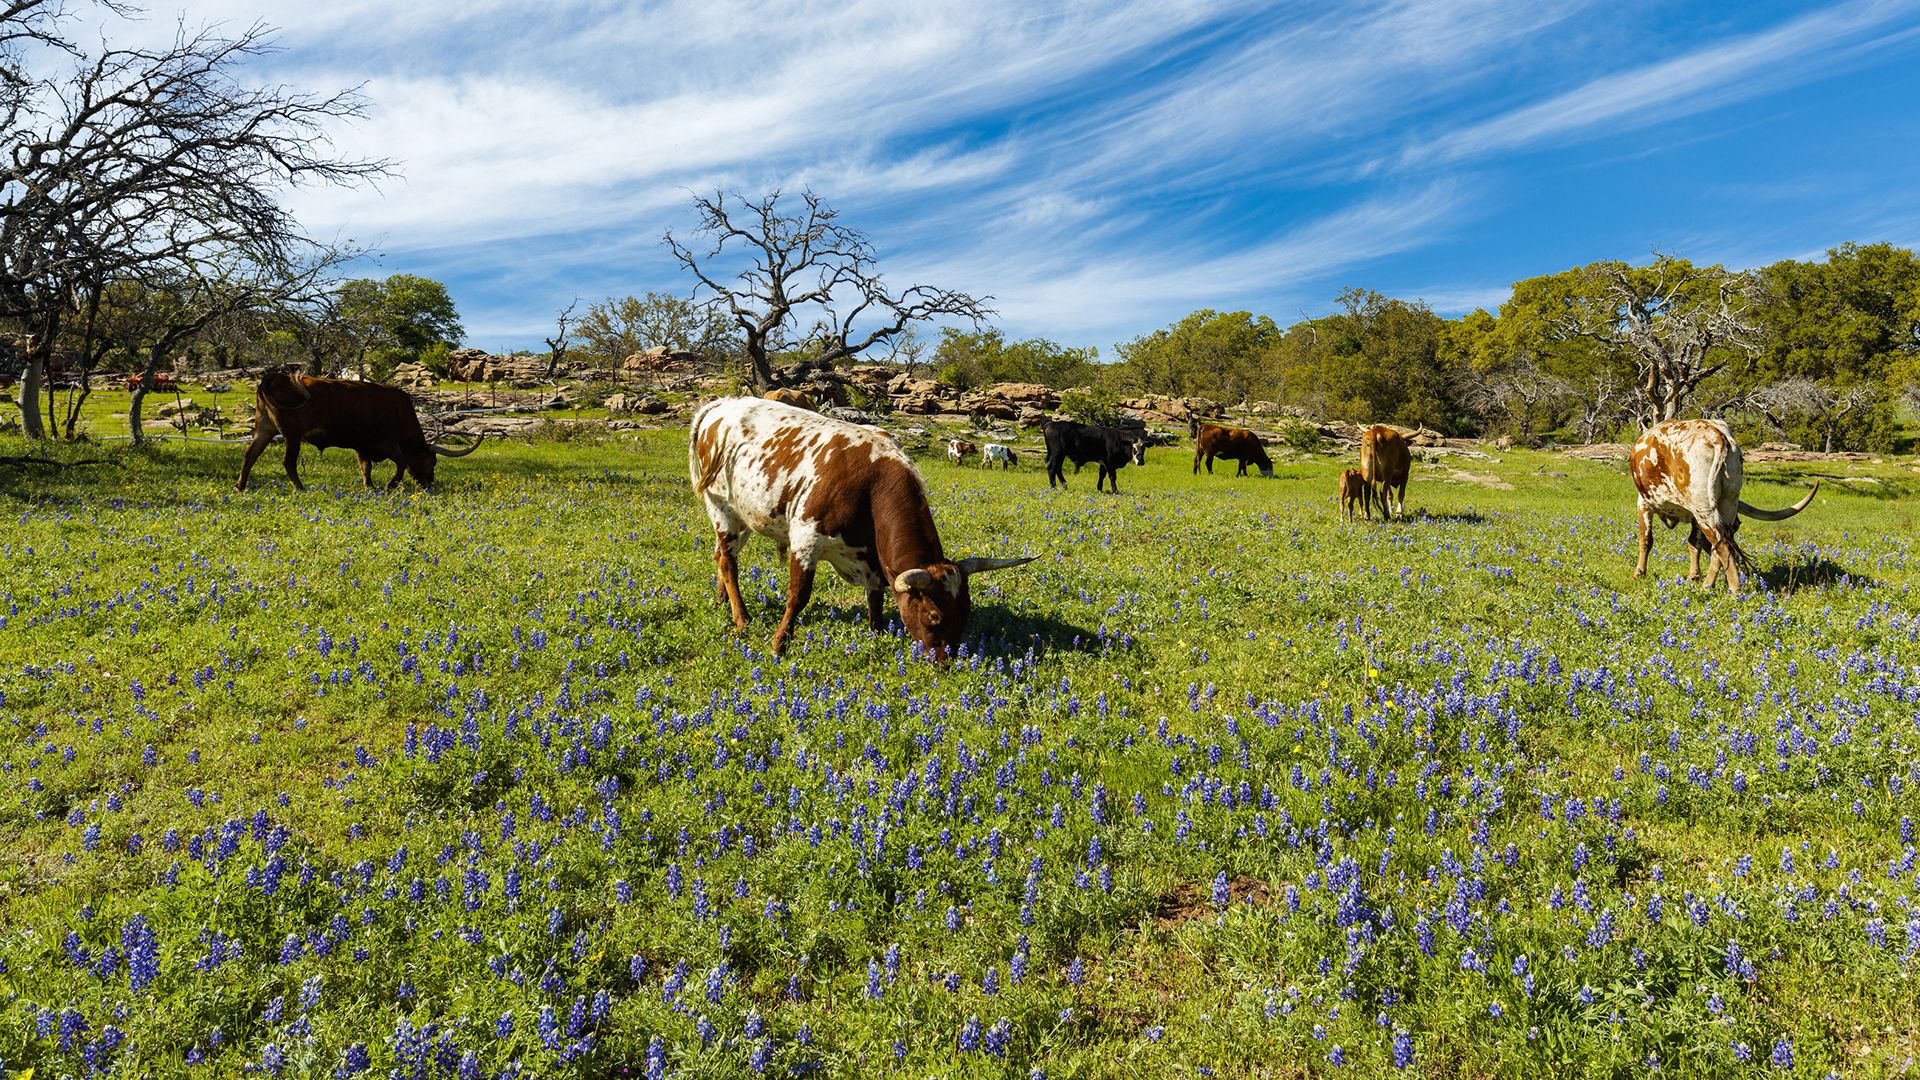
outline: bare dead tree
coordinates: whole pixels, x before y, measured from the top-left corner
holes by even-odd
[[[1788,433],[1787,420],[1802,417],[1817,426],[1822,435],[1822,452],[1832,453],[1841,426],[1849,415],[1872,408],[1876,400],[1876,391],[1868,386],[1835,387],[1809,378],[1794,378],[1759,387],[1744,396],[1740,404],[1761,414],[1784,438]]]
[[[330,152],[325,125],[364,111],[357,90],[321,96],[277,86],[253,87],[239,81],[236,70],[271,47],[268,31],[258,24],[231,38],[211,29],[180,33],[171,46],[159,49],[102,48],[91,54],[60,35],[59,5],[15,0],[0,10],[0,43],[8,43],[0,74],[0,193],[0,318],[21,323],[37,342],[23,371],[21,402],[27,435],[44,436],[37,413],[41,376],[78,283],[121,280],[217,251],[240,251],[256,265],[288,264],[303,238],[278,196],[288,184],[359,182],[386,173],[386,163],[341,159]],[[20,57],[46,64],[65,56],[66,66],[30,72]]]
[[[1582,442],[1594,443],[1634,415],[1635,392],[1623,385],[1611,367],[1603,366],[1592,374],[1588,382],[1579,388],[1575,424]]]
[[[1475,373],[1455,388],[1466,405],[1487,420],[1503,420],[1516,435],[1529,438],[1538,431],[1555,428],[1579,394],[1572,384],[1541,369],[1530,354],[1522,354],[1498,370],[1486,374]]]
[[[820,360],[832,361],[853,357],[880,343],[890,341],[914,323],[942,317],[964,318],[976,326],[992,312],[985,298],[917,283],[897,292],[889,290],[875,268],[874,252],[864,235],[837,222],[837,213],[809,190],[800,195],[804,209],[789,215],[780,209],[781,192],[776,191],[756,200],[723,193],[694,199],[700,222],[695,231],[710,241],[703,253],[684,246],[669,232],[663,239],[677,260],[696,277],[705,302],[730,315],[743,334],[751,385],[759,393],[773,385],[768,345],[789,332],[797,319],[815,318],[816,331],[808,335]],[[745,256],[746,265],[730,277],[714,265],[737,252]]]
[[[1626,350],[1635,360],[1639,371],[1638,414],[1644,425],[1677,418],[1699,385],[1723,369],[1726,362],[1712,362],[1715,354],[1729,350],[1751,354],[1758,349],[1759,328],[1747,313],[1758,293],[1751,275],[1726,271],[1718,266],[1699,268],[1684,260],[1658,254],[1648,267],[1631,267],[1621,263],[1596,263],[1591,271],[1601,304],[1578,309],[1568,328],[1571,332]]]
[[[546,376],[550,380],[554,378],[565,355],[569,341],[569,329],[575,310],[579,303],[579,298],[575,297],[565,309],[560,312],[557,318],[557,327],[555,336],[544,339],[549,348],[549,355]]]

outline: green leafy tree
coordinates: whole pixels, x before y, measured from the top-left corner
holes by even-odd
[[[963,388],[1007,382],[1039,383],[1060,389],[1091,384],[1098,376],[1097,349],[1064,347],[1050,340],[1039,338],[1009,342],[999,329],[969,332],[951,327],[945,328],[931,360],[941,382]]]
[[[1766,338],[1749,373],[1748,401],[1786,438],[1825,449],[1889,449],[1895,439],[1898,406],[1907,388],[1920,382],[1920,262],[1912,251],[1884,243],[1864,246],[1848,244],[1830,250],[1824,262],[1782,260],[1759,273],[1765,299],[1755,313]]]
[[[706,305],[666,293],[649,292],[639,297],[608,298],[589,306],[572,331],[575,339],[590,363],[603,367],[615,366],[630,355],[659,345],[672,350],[697,352],[715,357],[735,351],[736,343],[728,320]]]
[[[1244,311],[1225,313],[1205,308],[1188,315],[1170,327],[1134,339],[1118,347],[1120,361],[1110,375],[1116,384],[1130,391],[1177,396],[1205,395],[1238,404],[1271,384],[1270,360],[1283,334],[1270,318]]]

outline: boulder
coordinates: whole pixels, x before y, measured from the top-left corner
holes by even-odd
[[[152,414],[155,419],[170,419],[184,413],[194,412],[197,408],[192,398],[180,398],[175,400],[167,401],[157,407]]]
[[[997,383],[984,388],[983,393],[1017,405],[1027,405],[1043,409],[1055,407],[1059,402],[1059,392],[1043,384],[1025,383]]]
[[[984,415],[998,419],[1011,420],[1019,416],[1020,404],[989,392],[976,392],[964,395],[959,401],[959,407],[970,415]]]
[[[391,379],[392,384],[403,387],[425,389],[433,386],[433,375],[424,365],[415,363],[397,365],[392,374]]]
[[[455,350],[449,354],[448,363],[450,376],[457,381],[482,382],[487,381],[486,373],[490,366],[496,363],[496,358],[482,349],[468,347]]]

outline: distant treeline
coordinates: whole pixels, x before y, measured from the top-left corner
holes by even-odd
[[[961,386],[1000,381],[1043,382],[1060,388],[1094,385],[1122,395],[1204,396],[1230,405],[1267,400],[1319,418],[1426,426],[1448,434],[1591,440],[1617,436],[1645,422],[1674,415],[1726,416],[1748,440],[1785,439],[1819,450],[1897,450],[1920,396],[1920,262],[1911,251],[1886,244],[1848,245],[1817,261],[1787,261],[1740,273],[1661,255],[1643,267],[1608,261],[1520,281],[1496,313],[1482,309],[1448,320],[1424,304],[1354,287],[1337,296],[1335,313],[1283,327],[1264,314],[1203,310],[1119,346],[1117,360],[1100,364],[1095,349],[1067,348],[1047,340],[1006,341],[998,331],[945,333],[926,365],[937,378]]]

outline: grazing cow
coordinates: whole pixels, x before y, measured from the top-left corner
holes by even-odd
[[[1117,494],[1117,472],[1128,463],[1145,465],[1145,438],[1116,428],[1083,424],[1068,420],[1051,420],[1044,429],[1049,485],[1065,487],[1064,461],[1074,461],[1076,474],[1085,463],[1098,462],[1100,469],[1096,484],[1097,491],[1107,484]]]
[[[1211,475],[1215,457],[1238,462],[1237,476],[1246,476],[1249,464],[1258,466],[1264,478],[1273,478],[1273,468],[1271,460],[1258,436],[1250,431],[1213,424],[1196,424],[1194,428],[1196,444],[1193,472],[1198,475],[1204,457],[1207,472]]]
[[[966,459],[978,451],[978,447],[969,441],[954,439],[947,443],[947,455],[950,461],[956,465],[963,464]]]
[[[154,376],[154,381],[150,390],[158,392],[171,392],[179,389],[178,383],[169,373],[159,373]],[[145,375],[136,373],[126,376],[126,390],[131,393],[137,390],[145,380]]]
[[[1002,444],[988,443],[981,448],[982,467],[990,467],[997,464],[1004,469],[1015,468],[1017,459],[1015,451],[1011,448]]]
[[[1410,450],[1406,438],[1394,429],[1383,425],[1374,425],[1363,432],[1360,453],[1360,470],[1370,490],[1370,497],[1376,498],[1382,507],[1383,519],[1405,515],[1404,501],[1410,468]],[[1390,500],[1389,493],[1396,489],[1398,498]]]
[[[236,490],[245,490],[252,465],[277,434],[285,440],[284,467],[295,489],[305,490],[297,471],[301,443],[321,448],[342,447],[355,451],[366,486],[372,487],[371,468],[375,461],[392,460],[397,468],[386,489],[397,487],[403,474],[410,474],[423,488],[433,485],[438,456],[464,457],[478,447],[481,439],[460,450],[449,450],[426,441],[412,399],[400,388],[376,383],[301,376],[274,370],[262,376],[257,388],[255,424],[252,440],[245,452]]]
[[[777,388],[767,392],[762,396],[767,399],[810,411],[817,411],[817,405],[812,396],[803,391],[789,388]]]
[[[1338,499],[1345,519],[1350,523],[1354,520],[1356,503],[1360,506],[1367,518],[1371,520],[1371,492],[1362,473],[1356,469],[1346,469],[1339,477]]]
[[[869,626],[880,630],[884,597],[891,592],[907,634],[935,659],[943,659],[961,642],[970,614],[969,576],[1031,562],[1031,557],[947,559],[935,528],[923,481],[898,446],[878,430],[759,399],[733,398],[711,402],[695,413],[690,430],[689,474],[715,528],[719,596],[729,607],[736,628],[745,629],[747,617],[737,578],[737,554],[750,533],[768,536],[788,556],[789,588],[785,611],[772,640],[773,652],[782,654],[811,595],[817,564],[827,562],[846,580],[866,588]]]
[[[1810,504],[1819,487],[1817,481],[1803,499],[1785,510],[1759,511],[1739,499],[1743,478],[1743,455],[1728,426],[1721,420],[1666,420],[1646,430],[1633,447],[1629,467],[1638,493],[1637,519],[1640,549],[1634,576],[1644,576],[1652,543],[1651,518],[1657,516],[1670,528],[1683,522],[1690,524],[1688,581],[1697,577],[1701,552],[1710,555],[1704,586],[1710,589],[1719,570],[1724,568],[1731,595],[1738,597],[1740,586],[1739,568],[1750,561],[1735,539],[1741,517],[1773,521],[1792,517]]]

